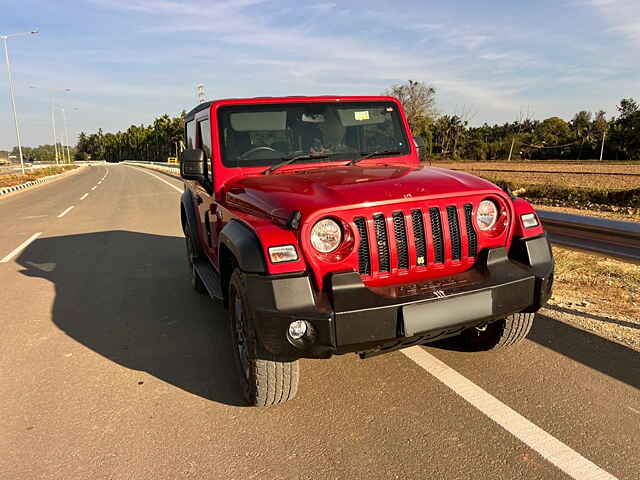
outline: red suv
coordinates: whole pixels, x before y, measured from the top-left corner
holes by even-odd
[[[412,138],[401,104],[392,97],[336,97],[332,96],[219,100],[198,105],[185,118],[186,149],[181,156],[181,173],[186,188],[181,198],[181,217],[194,288],[223,302],[230,312],[231,338],[248,403],[261,406],[277,404],[295,397],[299,382],[298,358],[326,358],[355,351],[363,358],[456,335],[470,351],[506,347],[522,340],[530,330],[535,313],[551,295],[554,262],[549,244],[533,206],[491,183],[469,174],[421,165],[425,153],[422,138]]]

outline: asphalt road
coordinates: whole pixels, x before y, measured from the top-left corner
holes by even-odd
[[[471,354],[455,351],[455,342],[394,353],[362,361],[354,355],[319,361],[301,361],[301,387],[296,400],[272,409],[243,408],[231,355],[225,312],[219,305],[191,290],[178,217],[180,181],[165,175],[122,165],[98,165],[34,189],[0,199],[0,326],[0,479],[147,479],[186,478],[221,479],[498,478],[513,479],[594,478],[640,479],[640,353],[554,319],[549,309],[539,316],[529,339],[516,348],[500,353]],[[29,239],[33,239],[22,251],[14,250]]]

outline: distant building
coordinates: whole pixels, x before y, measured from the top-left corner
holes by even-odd
[[[9,163],[9,152],[5,151],[0,151],[0,164],[4,164]]]

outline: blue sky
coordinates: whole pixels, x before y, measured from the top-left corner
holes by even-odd
[[[579,109],[604,109],[612,116],[621,97],[640,96],[640,2],[636,0],[522,0],[396,1],[309,2],[254,0],[219,1],[173,0],[107,0],[69,1],[1,0],[0,34],[40,28],[40,35],[9,40],[16,87],[16,98],[25,145],[51,143],[48,93],[44,88],[30,89],[29,85],[72,89],[56,98],[67,110],[72,138],[81,130],[94,131],[101,126],[106,132],[127,128],[130,124],[148,123],[160,113],[176,114],[195,105],[195,84],[203,83],[208,98],[272,95],[355,94],[379,94],[390,85],[412,79],[433,84],[437,90],[437,107],[442,112],[468,114],[472,124],[513,121],[524,108],[538,118],[555,115],[568,119]],[[0,74],[0,150],[16,144],[8,98],[6,71],[3,65]]]

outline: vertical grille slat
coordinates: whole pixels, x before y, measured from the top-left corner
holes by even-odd
[[[427,245],[425,233],[423,214],[420,209],[411,210],[412,224],[414,235],[416,263],[419,267],[427,264],[427,256],[426,247]]]
[[[447,217],[451,242],[451,256],[453,260],[460,260],[461,256],[461,240],[457,208],[455,205],[447,206]]]
[[[404,216],[403,212],[397,211],[392,214],[394,229],[394,234],[396,243],[398,260],[398,269],[408,269],[409,265],[409,255],[407,241],[407,235]]]
[[[360,240],[358,248],[359,273],[362,275],[370,275],[371,273],[370,251],[366,220],[362,217],[358,217],[353,219],[359,234]]]
[[[468,244],[468,257],[475,257],[477,254],[477,234],[474,227],[472,219],[472,204],[464,204],[465,222],[467,234]]]
[[[377,214],[373,216],[374,221],[378,251],[379,263],[379,268],[380,272],[390,272],[390,258],[387,233],[385,216],[382,214]]]
[[[437,207],[433,207],[429,209],[429,213],[431,222],[432,232],[432,240],[434,248],[435,263],[444,263],[444,252],[443,241],[442,222],[440,213],[440,209]]]

